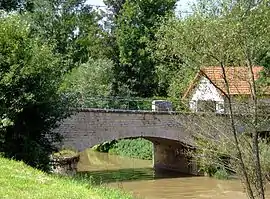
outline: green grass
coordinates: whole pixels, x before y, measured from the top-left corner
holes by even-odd
[[[55,175],[51,174],[47,174],[35,169],[28,166],[21,162],[10,160],[0,157],[0,198],[3,199],[71,199],[132,199],[133,197],[129,194],[122,192],[122,191],[101,186],[94,186],[89,183],[85,180],[72,179],[71,177],[62,177]]]
[[[139,139],[125,139],[117,141],[112,147],[113,148],[109,149],[109,153],[110,153],[122,156],[126,156],[130,157],[135,158],[150,160],[152,159],[153,149],[153,147],[152,142],[142,138],[137,138]]]

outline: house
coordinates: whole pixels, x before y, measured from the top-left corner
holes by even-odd
[[[209,111],[219,113],[224,113],[228,111],[228,98],[226,97],[228,94],[227,89],[224,78],[222,68],[217,66],[212,67],[205,67],[199,70],[199,71],[187,90],[182,99],[188,99],[190,109],[195,112],[205,111]],[[251,92],[249,73],[247,67],[225,67],[225,73],[226,77],[229,87],[229,92],[231,96],[235,99],[234,103],[239,99],[249,99]],[[259,79],[260,73],[263,69],[262,65],[253,67],[253,72],[255,81]]]

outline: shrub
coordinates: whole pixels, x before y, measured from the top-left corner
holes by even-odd
[[[153,151],[152,142],[149,141],[142,138],[137,138],[139,139],[126,139],[120,140],[112,146],[114,147],[109,150],[109,153],[125,156],[136,158],[143,159],[151,160],[152,158]]]
[[[229,175],[225,168],[221,168],[219,169],[215,172],[214,177],[218,179],[229,179]]]
[[[34,167],[44,170],[49,170],[49,156],[55,149],[53,144],[61,140],[61,136],[52,130],[58,125],[58,121],[67,116],[67,107],[68,103],[62,95],[58,92],[65,69],[60,56],[53,52],[53,46],[45,43],[38,38],[33,37],[31,30],[31,23],[23,19],[23,16],[15,14],[0,18],[0,108],[0,151],[4,152],[4,156],[20,160]]]

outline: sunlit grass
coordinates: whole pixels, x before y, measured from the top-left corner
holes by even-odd
[[[131,199],[132,196],[119,190],[100,186],[94,186],[84,180],[73,179],[70,177],[62,177],[55,175],[45,173],[30,167],[21,162],[6,159],[0,157],[0,198],[3,199],[71,199]]]

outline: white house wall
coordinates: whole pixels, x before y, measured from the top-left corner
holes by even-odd
[[[218,90],[207,78],[203,77],[202,77],[199,83],[195,89],[194,90],[192,97],[190,101],[190,106],[191,110],[196,111],[197,111],[197,101],[199,100],[208,101],[215,101],[217,102],[216,109],[217,112],[224,112],[224,108],[223,107],[224,103],[224,99],[223,98],[218,91]]]

